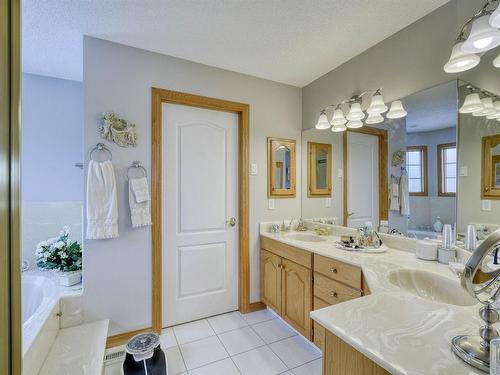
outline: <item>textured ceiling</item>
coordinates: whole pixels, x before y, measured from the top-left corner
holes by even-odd
[[[23,68],[25,72],[82,81],[82,35],[88,35],[209,65],[301,87],[305,85],[446,3],[447,0],[187,0],[23,0]]]
[[[408,113],[406,121],[407,132],[417,132],[437,130],[456,126],[458,113],[457,104],[458,97],[457,82],[458,81],[454,80],[447,83],[436,86],[413,94],[403,99],[404,105]]]

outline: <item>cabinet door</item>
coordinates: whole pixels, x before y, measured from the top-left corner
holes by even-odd
[[[312,305],[311,291],[312,285],[311,276],[312,278],[311,270],[286,259],[282,259],[282,317],[306,338],[311,338],[311,320],[309,316]]]
[[[282,258],[265,250],[261,249],[261,299],[264,304],[273,309],[276,313],[281,314],[282,292],[281,259]]]

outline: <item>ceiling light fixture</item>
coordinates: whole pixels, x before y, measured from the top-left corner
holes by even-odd
[[[495,48],[500,45],[500,30],[498,30],[500,19],[500,5],[494,12],[491,8],[492,5],[500,1],[500,0],[487,0],[481,9],[465,22],[456,40],[452,50],[450,58],[443,68],[448,73],[459,73],[473,68],[479,64],[480,60],[479,53],[486,52]]]
[[[315,125],[316,129],[327,129],[331,127],[331,132],[340,132],[345,131],[349,128],[359,128],[364,126],[363,120],[367,124],[378,124],[385,120],[382,114],[388,111],[388,107],[385,103],[381,92],[381,88],[374,90],[368,90],[358,95],[355,95],[349,99],[344,100],[337,104],[333,104],[323,108],[320,112],[317,124]],[[400,100],[397,100],[391,104],[391,110],[386,114],[386,118],[394,119],[404,117],[407,115]],[[362,108],[363,98],[371,94],[370,103],[365,113]],[[328,121],[326,111],[332,108],[334,109],[332,118],[327,126]],[[348,111],[346,116],[344,110]],[[365,121],[366,112],[368,116]]]

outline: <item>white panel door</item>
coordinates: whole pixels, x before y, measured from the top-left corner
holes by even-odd
[[[238,309],[238,225],[231,225],[230,218],[237,219],[238,207],[238,118],[237,114],[172,104],[163,104],[162,175],[163,226],[162,230],[163,258],[163,322],[164,327]]]
[[[378,137],[360,133],[348,132],[347,151],[348,182],[347,191],[348,219],[348,226],[355,228],[362,227],[366,221],[370,221],[376,228],[379,224],[379,190],[378,151]]]

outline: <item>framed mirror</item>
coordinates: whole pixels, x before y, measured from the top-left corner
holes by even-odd
[[[496,134],[494,135],[486,136],[482,138],[482,152],[483,158],[482,171],[482,175],[481,179],[482,183],[482,199],[500,199],[500,134]]]
[[[296,144],[295,140],[291,140],[275,138],[268,138],[268,198],[293,198],[296,194],[296,173],[295,169],[296,161]]]
[[[308,142],[308,197],[330,197],[332,189],[332,148],[331,144]]]

